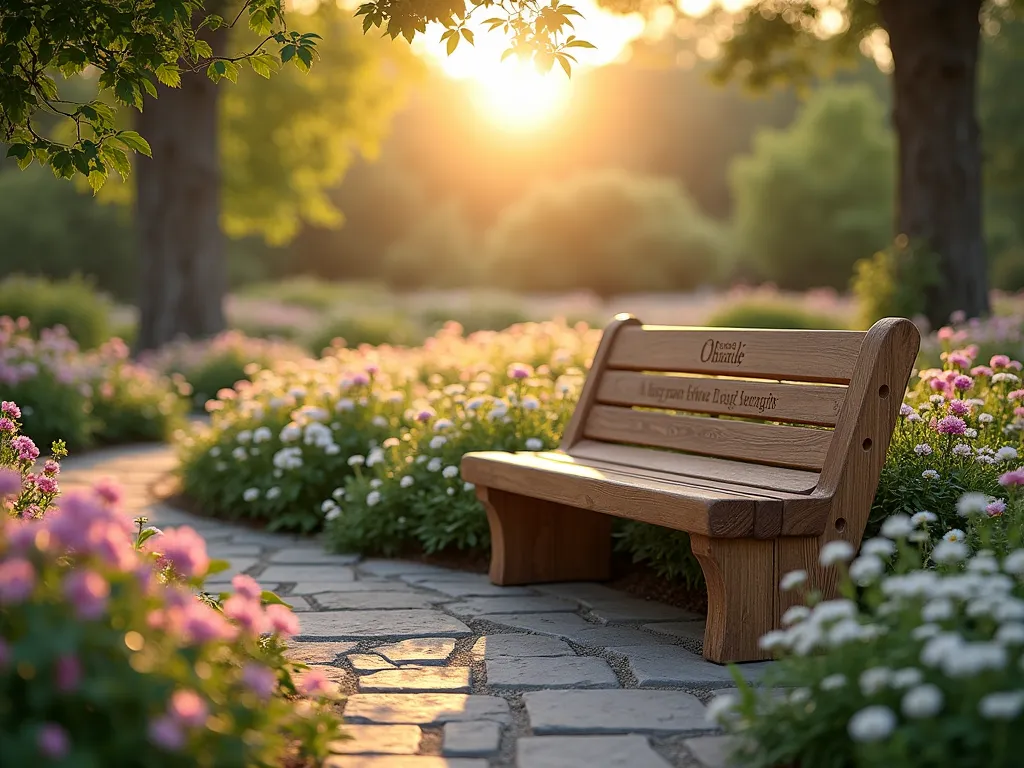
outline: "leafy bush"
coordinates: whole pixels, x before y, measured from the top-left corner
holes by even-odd
[[[248,337],[239,331],[225,331],[212,339],[200,341],[184,340],[172,343],[142,358],[143,363],[163,374],[183,380],[191,391],[194,405],[200,408],[221,389],[233,387],[236,382],[247,379],[250,372],[271,366],[281,361],[298,361],[307,357],[305,350],[287,342]]]
[[[691,551],[690,538],[687,533],[636,521],[622,521],[615,535],[616,550],[630,554],[634,563],[645,563],[660,577],[694,587],[703,584],[703,573],[699,564]]]
[[[280,766],[288,760],[323,759],[340,723],[330,708],[331,687],[320,672],[299,673],[304,667],[285,660],[285,639],[298,631],[298,621],[273,593],[262,592],[250,576],[235,577],[233,594],[197,595],[207,574],[227,565],[209,561],[202,538],[188,527],[160,532],[138,519],[138,531],[116,505],[117,490],[109,485],[60,498],[59,506],[29,514],[20,503],[27,493],[38,493],[46,481],[55,487],[59,466],[51,461],[40,475],[29,474],[33,459],[26,457],[24,442],[8,441],[0,434],[0,542],[0,711],[0,751],[11,764],[151,766],[173,768],[202,764],[242,768]],[[8,419],[16,406],[3,403]]]
[[[435,333],[449,323],[453,322],[462,327],[464,333],[470,334],[480,331],[501,331],[514,325],[527,322],[529,319],[519,305],[503,304],[499,301],[488,302],[484,300],[478,300],[465,307],[428,307],[419,313],[419,319],[430,333]]]
[[[859,304],[860,323],[866,328],[881,317],[894,316],[913,318],[921,315],[925,306],[926,293],[939,282],[937,260],[926,248],[913,246],[905,236],[899,236],[891,247],[877,252],[871,257],[856,262],[852,287]]]
[[[0,317],[0,396],[21,403],[27,430],[47,444],[63,437],[73,450],[104,444],[166,439],[181,422],[185,406],[172,382],[149,369],[129,362],[127,347],[118,339],[109,340],[98,349],[83,353],[62,328],[41,330],[38,340],[32,337],[30,324],[24,318],[16,322],[7,317]]]
[[[394,345],[407,346],[422,342],[423,335],[417,324],[405,313],[396,311],[386,312],[379,311],[374,313],[362,313],[355,315],[337,316],[328,320],[307,339],[306,346],[316,354],[333,345],[339,338],[346,346],[355,347],[365,344],[372,345]]]
[[[740,698],[720,697],[712,706],[711,714],[742,739],[736,764],[753,768],[795,765],[836,768],[896,765],[911,768],[941,768],[947,765],[1006,768],[1019,765],[1024,733],[1024,549],[1020,549],[1024,530],[1024,467],[1002,474],[1001,483],[1007,498],[994,512],[992,500],[983,494],[965,494],[957,503],[962,528],[934,541],[935,516],[928,512],[888,517],[881,536],[866,541],[854,562],[852,546],[839,540],[821,549],[821,564],[840,568],[842,598],[822,601],[818,592],[805,587],[805,604],[791,607],[783,618],[784,628],[765,635],[760,644],[784,658],[764,676],[765,689],[757,690],[740,681]],[[783,587],[801,587],[808,574],[799,571],[783,577]]]
[[[384,257],[383,270],[389,284],[399,289],[456,287],[475,284],[479,278],[479,250],[472,231],[461,208],[453,204],[442,204],[424,215],[405,237],[388,247]]]
[[[742,258],[757,269],[761,277],[790,290],[825,286],[845,290],[856,261],[884,246],[891,236],[893,190],[894,144],[881,102],[866,85],[824,87],[812,94],[791,126],[785,130],[763,129],[755,138],[752,155],[735,159],[729,174],[735,202],[735,221]]]
[[[721,226],[704,216],[674,180],[634,177],[619,171],[601,171],[581,175],[556,184],[543,185],[504,211],[488,234],[484,269],[505,287],[522,290],[561,291],[590,289],[604,296],[648,290],[688,289],[715,281],[730,250]]]
[[[0,314],[16,317],[26,317],[34,328],[42,329],[62,325],[79,345],[87,349],[95,348],[109,338],[109,316],[111,307],[107,299],[95,291],[90,282],[77,276],[61,281],[52,281],[46,278],[15,275],[0,281]]]
[[[713,327],[804,329],[841,329],[845,326],[840,318],[809,310],[781,302],[756,300],[734,304],[713,314],[706,323]]]
[[[372,305],[390,301],[390,296],[385,287],[375,283],[343,282],[334,282],[306,275],[302,275],[271,282],[251,284],[242,289],[242,295],[254,298],[270,299],[288,305],[302,307],[322,312],[352,303]]]

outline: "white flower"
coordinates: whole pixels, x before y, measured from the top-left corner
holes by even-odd
[[[789,591],[798,587],[806,583],[808,579],[808,575],[806,571],[802,570],[795,570],[785,574],[780,581],[780,589],[783,591]]]
[[[471,491],[475,490],[476,485],[470,482],[465,482],[463,486],[464,491],[469,492],[473,492]]]
[[[400,487],[405,488],[411,487],[414,483],[414,478],[410,475],[404,475],[400,481]]]
[[[236,438],[238,443],[243,444],[249,443],[252,438],[253,434],[250,430],[243,430],[238,433]]]
[[[885,567],[883,561],[877,557],[870,555],[865,555],[854,560],[850,566],[849,573],[852,580],[860,586],[866,586],[874,582],[884,571]]]
[[[372,424],[380,428],[386,428],[389,424],[388,420],[384,416],[378,415],[372,419]]]
[[[786,632],[779,630],[773,630],[763,635],[759,640],[759,647],[764,650],[769,651],[786,647],[789,641],[789,637]]]
[[[968,439],[972,439],[978,437],[978,431],[973,428],[967,428],[964,434]]]
[[[922,472],[922,478],[932,480],[939,479],[940,475],[936,470],[932,469],[928,469]]]
[[[924,684],[913,688],[905,693],[901,702],[901,710],[906,717],[914,719],[921,719],[935,717],[941,710],[945,699],[940,689],[932,684]]]
[[[902,514],[896,514],[886,519],[881,528],[882,535],[891,539],[905,538],[914,530],[914,526],[909,516]]]
[[[945,598],[938,598],[930,601],[924,605],[921,611],[921,616],[924,621],[929,622],[942,621],[952,618],[954,614],[954,607],[951,601]]]
[[[995,642],[971,642],[962,644],[952,652],[947,653],[942,660],[942,670],[948,676],[954,678],[968,678],[973,677],[986,670],[1003,670],[1007,663],[1007,652],[1005,647]]]
[[[995,640],[1006,645],[1024,645],[1024,624],[1014,622],[1003,624],[997,631],[995,635]]]
[[[335,408],[336,412],[350,411],[354,409],[355,405],[352,399],[346,398],[342,398],[336,403]]]
[[[342,514],[342,510],[336,506],[328,511],[325,516],[326,521],[332,521],[338,518]]]
[[[540,403],[538,399],[531,395],[526,395],[521,402],[521,406],[526,410],[535,410],[540,407]]]
[[[933,513],[929,511],[920,511],[911,516],[911,522],[916,526],[922,526],[937,521],[937,516]]]
[[[453,426],[453,422],[450,420],[445,418],[441,418],[436,420],[433,425],[433,428],[435,432],[443,431],[449,429]],[[450,387],[446,387],[446,390],[452,388]]]
[[[950,564],[962,561],[967,557],[968,553],[967,546],[962,542],[945,540],[938,543],[933,550],[931,556],[933,561],[939,564]]]
[[[542,450],[543,446],[543,442],[538,438],[528,438],[525,443],[526,449],[530,451],[538,451]]]
[[[253,433],[253,443],[262,443],[272,439],[272,432],[267,426],[260,426]]]
[[[994,420],[994,415],[987,413],[981,413],[978,417],[978,421],[985,424],[990,423]]]
[[[859,680],[859,686],[862,692],[866,696],[871,696],[888,686],[892,673],[890,669],[883,667],[870,668],[861,673]]]
[[[835,673],[827,676],[820,681],[819,686],[821,689],[827,691],[836,690],[843,687],[847,684],[847,679],[845,675],[839,673]]]
[[[922,624],[914,629],[911,634],[915,640],[927,640],[939,634],[941,630],[936,624]]]
[[[952,453],[957,456],[962,457],[973,455],[973,449],[967,444],[963,442],[958,442],[953,446]]]
[[[325,514],[338,507],[337,503],[332,499],[328,499],[321,503],[321,511]]]
[[[1017,576],[1024,575],[1024,549],[1017,549],[1007,555],[1003,561],[1002,567],[1004,572]]]
[[[809,689],[804,687],[791,690],[786,697],[786,699],[789,703],[798,705],[805,703],[811,699],[812,695],[812,691]]]
[[[253,487],[246,489],[243,493],[243,500],[247,502],[252,502],[258,499],[260,495],[260,489]]]
[[[965,517],[969,517],[973,515],[982,515],[986,514],[986,508],[989,502],[989,498],[985,494],[974,492],[970,492],[961,496],[957,503],[957,511],[960,516]]]
[[[932,454],[933,450],[931,446],[927,443],[923,443],[915,446],[914,451],[918,456],[927,456]]]
[[[302,436],[302,429],[299,425],[292,422],[283,427],[279,435],[280,440],[285,443],[297,441]]]
[[[265,495],[268,500],[273,500],[277,498],[281,495],[281,491],[280,487],[275,486],[268,489]]]
[[[807,618],[810,614],[810,609],[802,605],[794,605],[788,609],[783,615],[781,619],[782,624],[786,626],[800,622]]]
[[[432,438],[429,443],[430,450],[438,450],[447,443],[447,438],[441,435],[437,435]]]
[[[443,477],[449,479],[457,477],[459,473],[458,467],[453,465],[445,466],[442,472]]]
[[[433,472],[437,472],[441,470],[443,463],[441,459],[437,457],[433,457],[435,458],[430,459],[427,465],[427,470]]]
[[[822,566],[831,566],[841,562],[849,562],[855,554],[853,546],[844,540],[836,540],[826,543],[821,549],[819,559]]]
[[[855,742],[872,742],[884,740],[892,733],[896,726],[897,720],[895,713],[886,706],[877,705],[864,708],[851,717],[847,726],[848,733]]]
[[[1005,372],[995,373],[990,379],[991,383],[1000,383],[1006,381],[1013,383],[1019,383],[1020,379],[1016,375]]]
[[[923,674],[919,669],[912,667],[907,667],[894,672],[890,682],[892,687],[898,689],[904,689],[919,685],[923,678]]]
[[[730,716],[734,714],[739,701],[735,695],[729,694],[719,694],[710,701],[706,708],[706,717],[709,722],[718,723],[723,723],[728,720]]]
[[[1016,691],[1012,692],[1001,692],[989,694],[981,699],[979,703],[979,711],[982,717],[991,720],[1012,720],[1017,718],[1024,709],[1024,691]]]
[[[896,552],[896,546],[894,542],[888,539],[880,537],[876,537],[863,542],[861,549],[861,555],[871,555],[886,558],[890,557]],[[913,522],[913,517],[910,521]]]
[[[996,459],[1003,462],[1011,461],[1018,458],[1018,453],[1016,449],[1010,446],[1004,446],[997,450],[995,454]]]
[[[383,481],[377,478],[375,478],[371,480],[369,484],[372,489],[376,489],[382,487]]]
[[[366,458],[366,466],[371,467],[386,460],[383,450],[380,448],[374,447],[369,452]]]
[[[338,487],[332,492],[332,496],[335,500],[339,501],[345,497],[345,489],[342,487]]]
[[[341,449],[337,444],[332,442],[324,446],[324,453],[327,455],[336,455],[340,453]]]
[[[372,507],[378,504],[381,499],[381,495],[379,491],[374,490],[367,494],[365,502],[368,507]]]
[[[450,496],[454,496],[456,491],[455,492],[455,488],[449,486],[446,490],[447,495]]]
[[[221,455],[221,449],[217,446],[213,446],[209,451],[209,456],[216,458]]]
[[[353,467],[360,466],[364,465],[366,461],[365,457],[361,455],[356,454],[349,457],[347,461],[348,465]]]
[[[943,540],[949,542],[963,542],[966,540],[966,536],[965,532],[959,529],[952,529],[943,534]]]

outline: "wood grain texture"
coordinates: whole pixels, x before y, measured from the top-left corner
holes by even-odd
[[[682,531],[694,531],[722,537],[753,536],[755,527],[755,516],[758,499],[746,497],[731,497],[702,488],[639,478],[582,466],[546,461],[530,454],[511,454],[500,452],[467,453],[461,464],[461,477],[478,486],[524,494],[543,500],[629,519],[635,519]]]
[[[773,541],[746,539],[716,539],[701,535],[691,535],[692,550],[702,567],[708,590],[708,613],[703,648],[704,658],[717,663],[748,661],[770,658],[769,654],[759,647],[759,638],[780,625],[780,610],[777,568]]]
[[[607,461],[629,467],[651,468],[674,473],[684,478],[700,478],[774,492],[778,491],[799,494],[810,494],[818,485],[819,473],[688,454],[682,454],[639,447],[589,440],[583,440],[573,446],[568,455],[585,460]]]
[[[605,329],[573,413],[563,433],[560,448],[565,452],[583,437],[583,426],[591,408],[595,401],[601,379],[607,367],[607,361],[619,333],[624,329],[632,327],[640,327],[641,321],[632,316],[623,314],[617,316]]]
[[[607,580],[610,575],[612,517],[501,490],[477,487],[477,495],[487,511],[492,537],[490,580],[497,585],[516,585],[549,582]]]
[[[843,331],[753,330],[706,328],[679,328],[659,326],[623,328],[617,335],[607,362],[607,368],[640,371],[686,372],[768,379],[845,384],[852,378],[864,332]]]
[[[847,387],[839,386],[770,382],[754,380],[667,375],[608,370],[600,376],[596,402],[610,405],[651,407],[698,413],[742,417],[770,421],[834,427],[840,413]]]
[[[814,471],[822,469],[833,431],[792,426],[763,424],[629,409],[614,406],[594,405],[584,425],[584,436],[588,439],[672,449],[697,454]]]

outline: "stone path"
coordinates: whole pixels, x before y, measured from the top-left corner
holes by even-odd
[[[66,463],[61,482],[65,490],[108,476],[125,488],[124,507],[133,516],[143,514],[160,527],[189,524],[205,536],[211,556],[231,561],[231,570],[215,575],[208,585],[225,587],[236,573],[248,573],[291,603],[300,620],[302,634],[293,641],[293,658],[322,667],[348,694],[344,710],[348,739],[337,743],[339,754],[326,762],[328,768],[668,768],[719,768],[725,765],[727,742],[705,719],[705,705],[717,692],[734,684],[728,671],[701,658],[702,618],[673,607],[642,600],[593,582],[504,588],[491,585],[485,576],[411,562],[327,554],[316,540],[257,531],[187,514],[154,500],[150,486],[174,467],[174,457],[165,446],[101,451]],[[743,665],[743,675],[756,680],[766,664]]]

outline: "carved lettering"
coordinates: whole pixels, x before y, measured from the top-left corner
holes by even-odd
[[[673,406],[686,411],[686,403],[691,403],[721,406],[728,411],[734,411],[739,408],[745,411],[755,411],[759,413],[775,410],[778,406],[778,399],[772,392],[765,395],[754,395],[742,389],[726,390],[718,387],[712,388],[677,380],[671,384],[661,384],[646,378],[641,387],[643,396],[656,400],[660,404]]]
[[[739,366],[745,356],[745,343],[740,341],[728,342],[717,341],[710,338],[702,346],[700,358],[702,363],[724,363]]]

